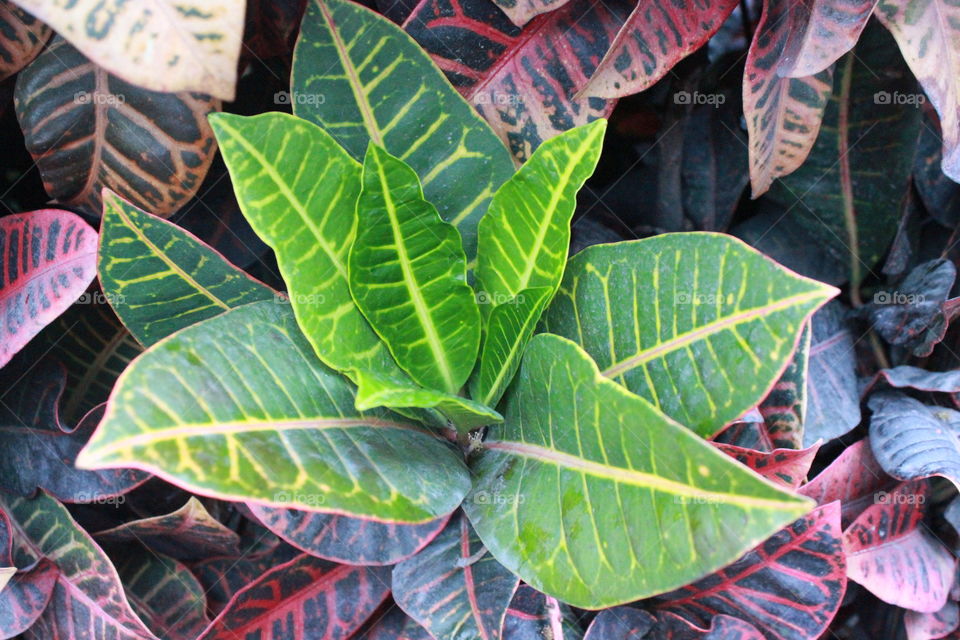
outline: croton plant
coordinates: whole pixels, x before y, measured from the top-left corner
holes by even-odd
[[[960,638],[960,497],[960,297],[954,297],[960,220],[960,8],[956,0],[424,0],[414,3],[299,0],[228,2],[209,0],[0,0],[0,132],[10,156],[0,183],[0,434],[0,640],[767,640]]]

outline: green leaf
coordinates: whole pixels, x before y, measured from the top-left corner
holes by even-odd
[[[489,316],[478,367],[470,383],[471,396],[486,405],[495,406],[510,383],[519,365],[524,348],[532,335],[541,316],[555,292],[555,287],[544,286],[526,289],[515,296],[512,303],[505,303],[495,306]]]
[[[450,512],[458,506],[471,483],[460,457],[429,433],[387,411],[359,412],[354,408],[354,390],[346,379],[323,366],[299,331],[289,304],[262,302],[244,306],[168,337],[140,356],[120,377],[103,420],[76,462],[80,468],[134,467],[147,470],[194,492],[230,500],[248,500],[283,507],[334,512],[396,522],[422,522]]]
[[[508,399],[504,425],[493,429],[471,466],[476,478],[473,490],[463,505],[481,540],[499,561],[533,587],[580,608],[602,608],[649,597],[679,587],[725,565],[809,509],[811,502],[786,492],[731,459],[624,388],[602,376],[595,364],[578,345],[555,335],[538,335],[531,341]]]
[[[295,114],[323,126],[355,158],[361,160],[370,141],[410,164],[422,180],[427,199],[436,204],[442,218],[459,228],[467,255],[472,259],[476,249],[476,227],[497,188],[515,171],[511,156],[491,128],[458,93],[435,66],[426,52],[398,27],[384,17],[348,0],[309,0],[294,57],[292,76],[293,106]]]
[[[430,389],[421,388],[411,384],[405,385],[362,371],[355,371],[353,377],[358,386],[355,404],[356,408],[361,411],[378,407],[436,409],[460,431],[465,432],[478,427],[503,422],[502,416],[491,408],[471,399]]]
[[[556,289],[562,277],[570,242],[570,222],[576,206],[576,194],[593,172],[600,154],[607,121],[600,119],[589,124],[574,128],[544,142],[523,166],[496,192],[487,214],[480,222],[476,273],[478,290],[487,296],[491,307],[509,301],[526,288],[547,286]]]
[[[98,272],[105,296],[127,328],[140,343],[149,346],[177,330],[220,314],[232,308],[256,301],[275,298],[275,292],[227,262],[221,255],[178,226],[141,210],[105,188],[100,246],[98,253]]]
[[[591,246],[570,260],[559,292],[544,317],[545,330],[573,339],[593,357],[603,374],[641,396],[669,416],[706,437],[758,404],[789,362],[805,320],[838,291],[833,287],[796,275],[736,239],[723,234],[698,233],[665,234],[643,240]]]
[[[466,261],[457,229],[441,220],[435,207],[425,199],[418,178],[411,168],[376,145],[370,145],[364,162],[363,187],[356,205],[360,223],[349,257],[350,290],[359,308],[389,349],[397,363],[421,386],[456,393],[467,379],[475,363],[480,341],[480,315],[473,291],[466,281]]]
[[[323,363],[340,371],[365,370],[393,378],[406,378],[354,303],[350,293],[347,272],[347,257],[356,233],[356,203],[361,187],[362,168],[321,128],[288,114],[267,113],[252,117],[218,114],[210,118],[244,215],[264,242],[274,249],[298,323]]]

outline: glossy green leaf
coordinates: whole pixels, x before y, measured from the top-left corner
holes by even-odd
[[[98,254],[98,272],[105,296],[129,331],[144,345],[150,345],[179,329],[220,314],[236,306],[274,298],[275,292],[227,262],[221,255],[178,226],[143,211],[108,190],[104,190],[104,205]]]
[[[696,433],[707,437],[754,406],[763,398],[789,362],[805,320],[838,291],[833,287],[796,275],[735,238],[717,233],[663,234],[643,240],[589,247],[570,260],[560,291],[545,315],[545,329],[576,341],[594,358],[604,375],[620,383]]]
[[[471,465],[476,480],[464,507],[482,541],[499,561],[533,587],[580,608],[600,608],[641,599],[681,586],[725,565],[809,509],[811,502],[786,492],[732,460],[640,398],[602,375],[590,357],[574,343],[554,335],[537,335],[529,344],[517,379],[508,397],[504,426],[493,428]]]
[[[472,397],[488,405],[495,406],[512,380],[520,363],[524,348],[532,335],[541,316],[555,292],[555,287],[545,286],[522,290],[509,302],[495,306],[489,315],[478,368],[471,380],[470,388]]]
[[[473,291],[466,281],[466,261],[457,229],[440,218],[435,207],[425,199],[415,171],[376,145],[370,145],[364,162],[362,191],[357,202],[358,230],[349,257],[350,290],[356,303],[373,328],[386,344],[397,363],[420,385],[456,394],[471,373],[478,352],[480,336],[480,315]]]
[[[285,113],[265,113],[252,118],[220,113],[210,119],[220,146],[242,211],[260,238],[274,249],[299,325],[324,364],[344,372],[354,369],[370,371],[393,378],[406,378],[352,300],[347,277],[347,257],[356,232],[356,202],[361,186],[361,167],[322,128]]]
[[[354,390],[346,379],[325,367],[314,355],[287,303],[261,302],[241,307],[170,336],[140,356],[120,377],[105,416],[76,463],[83,468],[135,467],[145,469],[200,494],[301,509],[334,512],[398,522],[422,522],[453,511],[469,488],[469,477],[458,455],[426,431],[386,411],[358,412],[354,407]]]
[[[514,173],[514,165],[509,153],[491,128],[455,90],[426,54],[404,31],[384,17],[348,0],[309,0],[295,54],[292,73],[293,106],[295,114],[323,126],[355,159],[362,159],[369,142],[378,144],[410,165],[422,179],[427,199],[436,204],[442,218],[460,229],[467,255],[473,257],[476,245],[476,227],[497,188]]]
[[[358,371],[353,374],[358,386],[355,404],[357,410],[363,411],[378,407],[436,409],[459,430],[463,432],[482,426],[502,422],[502,416],[491,408],[471,399],[430,389],[426,389],[412,385],[403,385],[362,371]]]

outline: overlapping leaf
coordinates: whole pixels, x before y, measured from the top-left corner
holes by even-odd
[[[338,566],[303,553],[290,561],[275,567],[240,591],[197,640],[233,640],[239,636],[249,640],[297,640],[301,638],[322,638],[326,640],[347,640],[389,595],[389,570],[381,567],[366,567]]]
[[[49,560],[60,570],[49,605],[28,632],[27,637],[33,639],[94,637],[98,635],[129,640],[156,640],[156,636],[149,631],[132,609],[125,596],[116,570],[103,552],[75,522],[64,507],[43,492],[33,499],[16,498],[0,493],[0,506],[10,517],[16,542],[15,555],[18,565],[40,560]]]
[[[447,521],[446,517],[414,525],[380,522],[332,514],[326,514],[290,509],[272,508],[250,503],[249,508],[253,515],[266,527],[288,543],[312,555],[338,562],[354,565],[388,565],[393,564],[415,553],[428,543],[443,528]]]
[[[517,159],[524,160],[545,140],[571,128],[608,115],[614,107],[613,101],[577,96],[635,5],[631,0],[614,0],[606,2],[568,2],[563,7],[536,18],[521,31],[493,4],[484,0],[421,0],[404,24],[404,28],[430,55],[464,97],[472,103],[495,129]]]
[[[128,466],[149,469],[196,492],[287,507],[341,512],[383,520],[415,523],[432,519],[454,510],[470,486],[462,461],[444,444],[412,424],[383,411],[362,413],[354,409],[353,389],[345,379],[323,366],[299,331],[289,305],[261,301],[240,307],[173,335],[146,352],[121,376],[103,421],[76,463],[84,468]]]
[[[790,449],[776,449],[768,453],[752,449],[725,444],[715,444],[720,450],[775,483],[789,488],[796,489],[805,482],[807,474],[819,448],[817,445],[802,450]]]
[[[866,508],[844,532],[844,548],[847,558],[847,575],[885,602],[920,612],[936,612],[944,606],[955,574],[956,560],[942,544],[922,528],[923,505],[930,493],[924,480],[901,484],[889,493],[878,494],[874,504]]]
[[[96,232],[79,217],[67,211],[52,209],[45,209],[0,218],[0,336],[0,367],[5,364],[49,323],[66,310],[84,291],[95,275]]]
[[[788,18],[789,24],[786,42],[777,69],[779,75],[787,77],[804,77],[823,71],[855,46],[878,0],[803,0],[791,4]]]
[[[252,553],[247,553],[240,557],[226,556],[214,557],[192,564],[191,568],[203,587],[209,609],[213,615],[220,614],[236,593],[256,580],[275,567],[290,561],[301,554],[293,547],[281,543],[272,548]]]
[[[904,613],[904,625],[906,629],[908,640],[930,640],[950,637],[960,624],[960,609],[956,602],[948,601],[940,611],[931,613],[918,612],[909,610]]]
[[[218,108],[219,102],[206,95],[191,93],[158,93],[137,87],[105,72],[64,40],[57,38],[18,76],[15,97],[16,110],[27,148],[38,164],[48,195],[62,203],[83,208],[89,215],[101,215],[101,189],[106,186],[141,207],[163,217],[172,214],[198,190],[215,153],[215,143],[205,116]]]
[[[364,160],[363,187],[357,202],[358,229],[349,257],[350,290],[358,307],[387,346],[397,363],[420,385],[453,394],[458,391],[472,371],[479,347],[481,326],[479,310],[472,290],[466,281],[466,260],[456,228],[440,218],[435,207],[425,199],[419,180],[411,168],[376,145],[371,145]]]
[[[576,341],[594,358],[604,375],[625,385],[675,420],[708,437],[758,403],[788,363],[805,319],[836,292],[829,286],[792,274],[737,240],[715,233],[664,234],[645,240],[590,247],[570,260],[561,288],[545,317],[545,329]]]
[[[107,299],[130,332],[143,344],[149,346],[177,330],[247,303],[275,298],[275,292],[227,262],[222,256],[179,227],[141,210],[108,190],[104,194],[104,203],[98,263],[98,271]]]
[[[532,586],[575,606],[597,608],[627,602],[674,588],[722,566],[807,510],[809,505],[753,474],[619,385],[602,376],[591,359],[572,342],[553,335],[538,335],[531,341],[507,404],[504,426],[492,428],[471,466],[475,475],[474,490],[463,506],[481,539],[498,560]]]
[[[960,181],[960,73],[960,35],[960,7],[951,0],[928,0],[924,3],[901,0],[880,0],[874,13],[893,35],[903,56],[939,115],[943,150],[942,168],[944,173],[955,181]]]
[[[446,528],[424,549],[394,567],[392,577],[393,598],[401,608],[430,632],[433,637],[449,640],[496,640],[500,638],[506,612],[520,580],[504,567],[486,551],[464,515],[458,514],[452,518]]]
[[[702,627],[680,616],[667,612],[658,613],[658,625],[652,633],[655,640],[767,640],[764,635],[748,622],[738,618],[722,614],[713,616],[709,623]]]
[[[404,613],[398,606],[391,605],[387,613],[374,624],[370,628],[365,635],[361,636],[362,640],[435,640],[429,632]]]
[[[244,2],[228,2],[223,0],[182,2],[175,5],[166,4],[163,0],[142,0],[135,2],[120,0],[80,0],[64,4],[56,0],[16,0],[19,4],[51,26],[96,63],[133,84],[161,92],[200,91],[230,101],[234,99],[238,60],[243,30]]]
[[[3,34],[0,38],[0,80],[5,79],[17,72],[33,59],[42,49],[52,32],[48,26],[9,0],[4,0],[0,5],[0,28]]]
[[[853,338],[844,321],[844,309],[839,302],[833,302],[816,312],[811,321],[812,336],[809,358],[806,392],[809,398],[807,415],[803,433],[803,445],[808,446],[820,439],[827,441],[847,433],[859,423],[861,417],[855,368],[855,354]]]
[[[9,518],[4,511],[0,510],[0,569],[0,637],[4,640],[15,637],[29,629],[46,608],[50,600],[59,572],[51,561],[44,559],[18,570],[15,564],[13,549],[12,526]]]
[[[758,407],[774,445],[778,447],[798,449],[803,447],[804,433],[807,399],[807,375],[812,331],[809,322],[804,329],[793,357],[779,379]]]
[[[584,640],[612,640],[616,639],[629,640],[643,640],[656,623],[655,619],[647,612],[627,606],[621,606],[601,611],[591,622],[584,636]]]
[[[771,640],[805,640],[818,637],[827,627],[841,605],[846,588],[846,568],[840,523],[840,504],[835,502],[821,507],[782,530],[729,566],[716,573],[663,597],[658,608],[675,613],[703,626],[709,626],[714,616],[721,614],[740,619],[751,624]]]
[[[537,640],[547,637],[558,640],[580,640],[583,636],[568,606],[559,602],[554,598],[539,592],[526,585],[521,585],[516,591],[508,609],[503,628],[502,640]]]
[[[424,51],[389,20],[347,0],[310,0],[294,57],[292,80],[294,113],[323,127],[356,159],[361,161],[370,141],[412,166],[421,179],[426,198],[436,205],[442,218],[459,229],[468,258],[473,260],[476,244],[476,227],[496,189],[513,173],[511,158],[489,127],[446,82]]]

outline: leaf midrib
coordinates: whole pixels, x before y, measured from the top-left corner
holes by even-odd
[[[711,502],[731,504],[747,507],[770,509],[804,509],[804,502],[762,498],[698,489],[689,485],[645,472],[607,465],[544,446],[524,442],[506,441],[485,441],[482,446],[486,449],[505,452],[548,464],[622,484],[627,484],[664,493]]]
[[[601,374],[609,378],[614,378],[664,355],[693,343],[703,338],[757,318],[806,302],[827,297],[821,289],[787,297],[774,303],[750,309],[719,319],[688,332],[674,337],[651,348],[639,352],[606,368]]]

